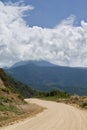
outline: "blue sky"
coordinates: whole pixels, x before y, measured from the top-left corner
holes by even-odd
[[[31,11],[27,17],[25,18],[27,19],[25,19],[30,26],[34,26],[49,27],[51,28],[55,26],[59,23],[61,22],[61,20],[65,19],[71,15],[75,15],[76,17],[76,23],[75,23],[76,25],[80,24],[80,21],[83,20],[87,21],[87,1],[85,0],[23,0],[25,4],[31,4],[35,9]],[[18,2],[18,0],[10,0],[13,2]],[[9,0],[2,0],[3,2],[7,2]]]

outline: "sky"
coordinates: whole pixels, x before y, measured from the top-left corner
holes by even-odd
[[[87,1],[85,0],[72,0],[74,1],[66,0],[24,0],[20,1],[14,0],[7,1],[9,0],[1,0],[0,3],[0,67],[9,66],[10,66],[21,60],[25,61],[26,60],[46,60],[53,63],[58,64],[56,65],[75,67],[87,67],[87,6]]]

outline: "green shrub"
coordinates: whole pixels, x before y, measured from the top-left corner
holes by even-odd
[[[15,106],[10,104],[8,105],[0,105],[0,111],[6,111],[13,112],[18,114],[19,113],[19,109]]]
[[[82,107],[87,107],[87,101],[82,103]]]
[[[1,89],[4,93],[5,92],[9,94],[10,92],[9,88],[3,88]]]
[[[24,100],[23,96],[19,95],[18,94],[18,98],[22,100]]]
[[[11,99],[7,97],[0,97],[0,103],[8,103],[12,102],[12,99]]]

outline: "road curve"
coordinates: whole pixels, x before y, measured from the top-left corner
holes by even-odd
[[[46,101],[37,99],[26,99],[27,102],[35,103],[42,106],[48,108],[46,109],[41,113],[40,113],[34,117],[25,119],[24,121],[21,121],[17,123],[4,128],[1,128],[1,130],[87,130],[87,111],[83,111],[74,107],[62,103],[58,103],[50,101]]]

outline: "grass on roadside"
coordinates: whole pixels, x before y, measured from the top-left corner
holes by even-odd
[[[1,112],[6,111],[13,112],[17,114],[19,113],[19,110],[16,106],[9,104],[5,105],[0,105],[0,111],[3,111]]]
[[[2,117],[0,117],[0,122],[5,121],[10,118],[6,116]]]

